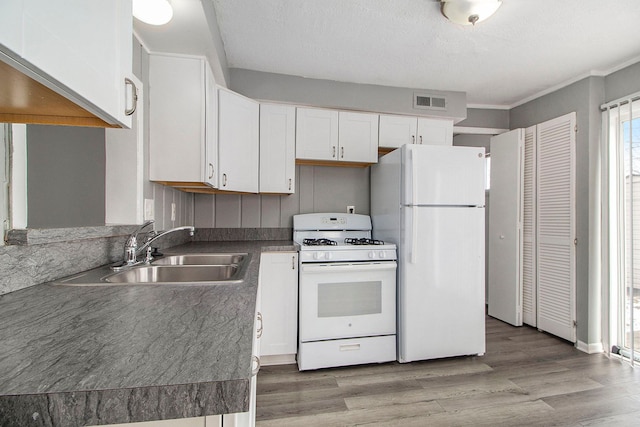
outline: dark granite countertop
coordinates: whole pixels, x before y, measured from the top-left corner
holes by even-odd
[[[131,285],[82,287],[43,284],[0,296],[0,426],[78,426],[188,417],[248,411],[253,328],[260,254],[266,251],[295,251],[298,247],[291,241],[243,241],[238,242],[194,242],[168,249],[164,253],[225,252],[247,252],[252,255],[243,283],[218,285]]]

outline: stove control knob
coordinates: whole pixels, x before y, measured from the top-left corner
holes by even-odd
[[[383,250],[379,252],[379,257],[383,259],[386,258],[386,252]]]
[[[329,251],[326,255],[326,260],[327,258],[329,260],[333,258],[331,251],[330,253]]]
[[[368,255],[371,259],[375,258],[375,253],[374,251],[370,251]]]
[[[321,252],[317,252],[313,254],[313,258],[316,260],[320,259],[322,257],[322,253]]]

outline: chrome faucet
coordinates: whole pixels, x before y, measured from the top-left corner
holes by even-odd
[[[177,231],[188,230],[190,235],[193,236],[195,229],[193,226],[184,226],[175,228],[158,233],[151,231],[146,241],[142,246],[138,247],[138,234],[145,228],[154,223],[154,219],[146,222],[136,229],[127,239],[124,248],[124,262],[119,266],[111,266],[112,270],[118,271],[143,263],[147,264],[151,262],[152,258],[151,253],[151,245],[153,242],[167,234]],[[138,255],[143,251],[147,248],[147,253],[145,258],[142,262],[137,260]]]

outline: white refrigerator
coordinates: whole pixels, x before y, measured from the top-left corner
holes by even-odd
[[[371,167],[371,213],[374,238],[398,245],[398,308],[398,361],[403,362],[485,353],[485,236],[484,203],[485,161],[484,148],[417,145],[406,145],[378,159],[379,163]]]

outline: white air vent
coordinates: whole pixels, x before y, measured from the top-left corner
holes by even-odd
[[[446,98],[441,96],[435,96],[426,94],[422,94],[414,93],[414,100],[413,107],[414,109],[429,110],[446,110],[447,105]]]

